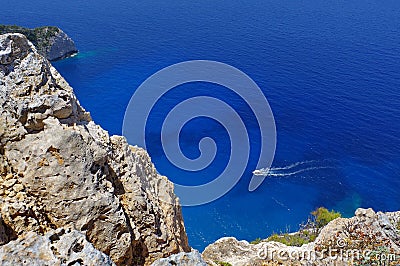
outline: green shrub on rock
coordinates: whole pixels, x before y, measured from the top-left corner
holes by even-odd
[[[331,221],[337,218],[341,217],[341,214],[332,210],[330,211],[322,206],[311,213],[313,216],[315,220],[317,228],[321,228],[328,224]]]
[[[263,241],[262,240],[261,238],[260,238],[256,238],[256,239],[250,242],[250,244],[258,244]]]
[[[341,214],[332,210],[332,212],[323,207],[321,207],[310,213],[313,217],[306,222],[302,224],[301,228],[298,232],[292,233],[285,232],[287,233],[274,234],[267,238],[267,241],[273,241],[282,243],[288,246],[301,246],[308,243],[315,241],[321,228],[328,224],[331,221],[337,218],[341,217]],[[251,244],[256,244],[262,241],[259,237],[257,239],[251,242]]]
[[[226,262],[219,261],[215,261],[216,264],[220,266],[232,266],[230,263]]]
[[[279,242],[284,244],[288,246],[301,246],[310,242],[310,237],[305,235],[301,233],[303,232],[297,232],[299,233],[288,234],[290,233],[280,234],[274,234],[270,236],[267,240],[270,241]]]

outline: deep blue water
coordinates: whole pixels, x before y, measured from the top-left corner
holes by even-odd
[[[370,207],[385,211],[398,210],[400,206],[400,75],[400,0],[359,0],[349,1],[315,0],[217,1],[213,0],[195,1],[96,0],[80,1],[18,1],[2,0],[1,6],[2,14],[1,23],[27,26],[58,25],[74,39],[80,51],[79,56],[54,63],[55,66],[73,87],[82,105],[90,112],[95,121],[114,134],[121,134],[123,117],[129,99],[135,90],[147,77],[166,66],[187,60],[202,59],[220,61],[239,68],[256,81],[268,99],[275,116],[278,138],[276,154],[273,167],[285,167],[297,162],[306,162],[294,168],[277,171],[283,175],[268,177],[259,189],[251,193],[246,190],[259,153],[259,133],[248,109],[237,97],[224,88],[206,83],[188,84],[166,96],[155,111],[149,126],[149,152],[159,172],[176,182],[198,183],[209,181],[213,174],[223,169],[229,155],[229,142],[223,127],[208,119],[197,119],[186,125],[181,134],[181,144],[186,155],[193,158],[199,155],[198,140],[205,136],[212,136],[218,144],[217,160],[203,172],[193,176],[169,164],[160,148],[160,125],[166,108],[194,95],[211,95],[229,102],[246,121],[253,147],[248,168],[237,186],[221,199],[207,205],[183,208],[186,228],[191,246],[201,249],[222,236],[232,236],[248,240],[266,236],[275,231],[296,230],[299,223],[307,218],[309,212],[319,206],[327,206],[350,216],[357,207]],[[286,174],[307,168],[313,168],[290,176]]]

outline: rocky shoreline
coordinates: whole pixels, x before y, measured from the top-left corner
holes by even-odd
[[[54,26],[45,26],[32,29],[27,28],[14,25],[0,25],[0,34],[13,33],[20,33],[24,35],[34,44],[37,49],[38,53],[47,58],[48,60],[53,61],[63,59],[72,56],[78,52],[74,42],[68,35],[59,28]]]
[[[179,200],[173,192],[173,184],[165,177],[158,174],[147,152],[139,147],[130,146],[123,136],[111,136],[91,119],[90,115],[79,103],[71,87],[41,54],[37,48],[22,34],[14,33],[0,35],[0,151],[0,265],[189,265],[197,266],[212,265],[349,265],[373,265],[372,255],[390,258],[384,265],[400,265],[400,212],[385,213],[375,212],[371,209],[358,209],[353,218],[337,218],[321,229],[315,241],[299,247],[287,246],[281,243],[264,240],[254,244],[232,238],[223,238],[208,246],[202,254],[190,248],[184,226]],[[342,252],[351,250],[370,251],[369,261],[363,252],[361,257],[343,257]]]

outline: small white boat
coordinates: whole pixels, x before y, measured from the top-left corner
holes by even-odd
[[[269,171],[269,169],[263,168],[262,169],[258,169],[253,171],[252,173],[257,176],[267,176]]]

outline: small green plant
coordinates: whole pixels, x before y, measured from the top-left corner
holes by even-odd
[[[256,238],[256,239],[250,242],[250,244],[258,244],[263,241],[262,240],[261,238],[260,238]]]
[[[341,217],[341,214],[332,210],[330,211],[322,206],[311,213],[313,216],[316,223],[317,228],[321,228],[328,224],[328,223],[337,218]]]
[[[316,239],[318,235],[315,233],[314,234],[310,234],[309,238],[309,242],[314,242]]]
[[[273,241],[282,243],[288,246],[301,246],[308,243],[315,241],[321,228],[323,227],[331,221],[342,216],[339,212],[330,211],[322,206],[311,213],[312,217],[308,219],[308,221],[300,225],[300,230],[295,233],[289,233],[289,228],[286,228],[286,232],[278,234],[276,232],[269,237],[268,236],[267,241]],[[262,240],[258,238],[251,242],[251,244],[259,244]]]
[[[302,245],[310,242],[309,238],[300,233],[296,233],[292,234],[284,233],[286,234],[275,234],[271,235],[268,239],[268,241],[273,241],[282,243],[288,246],[302,246]]]
[[[216,264],[220,266],[232,266],[230,263],[226,262],[219,261],[215,261]]]

